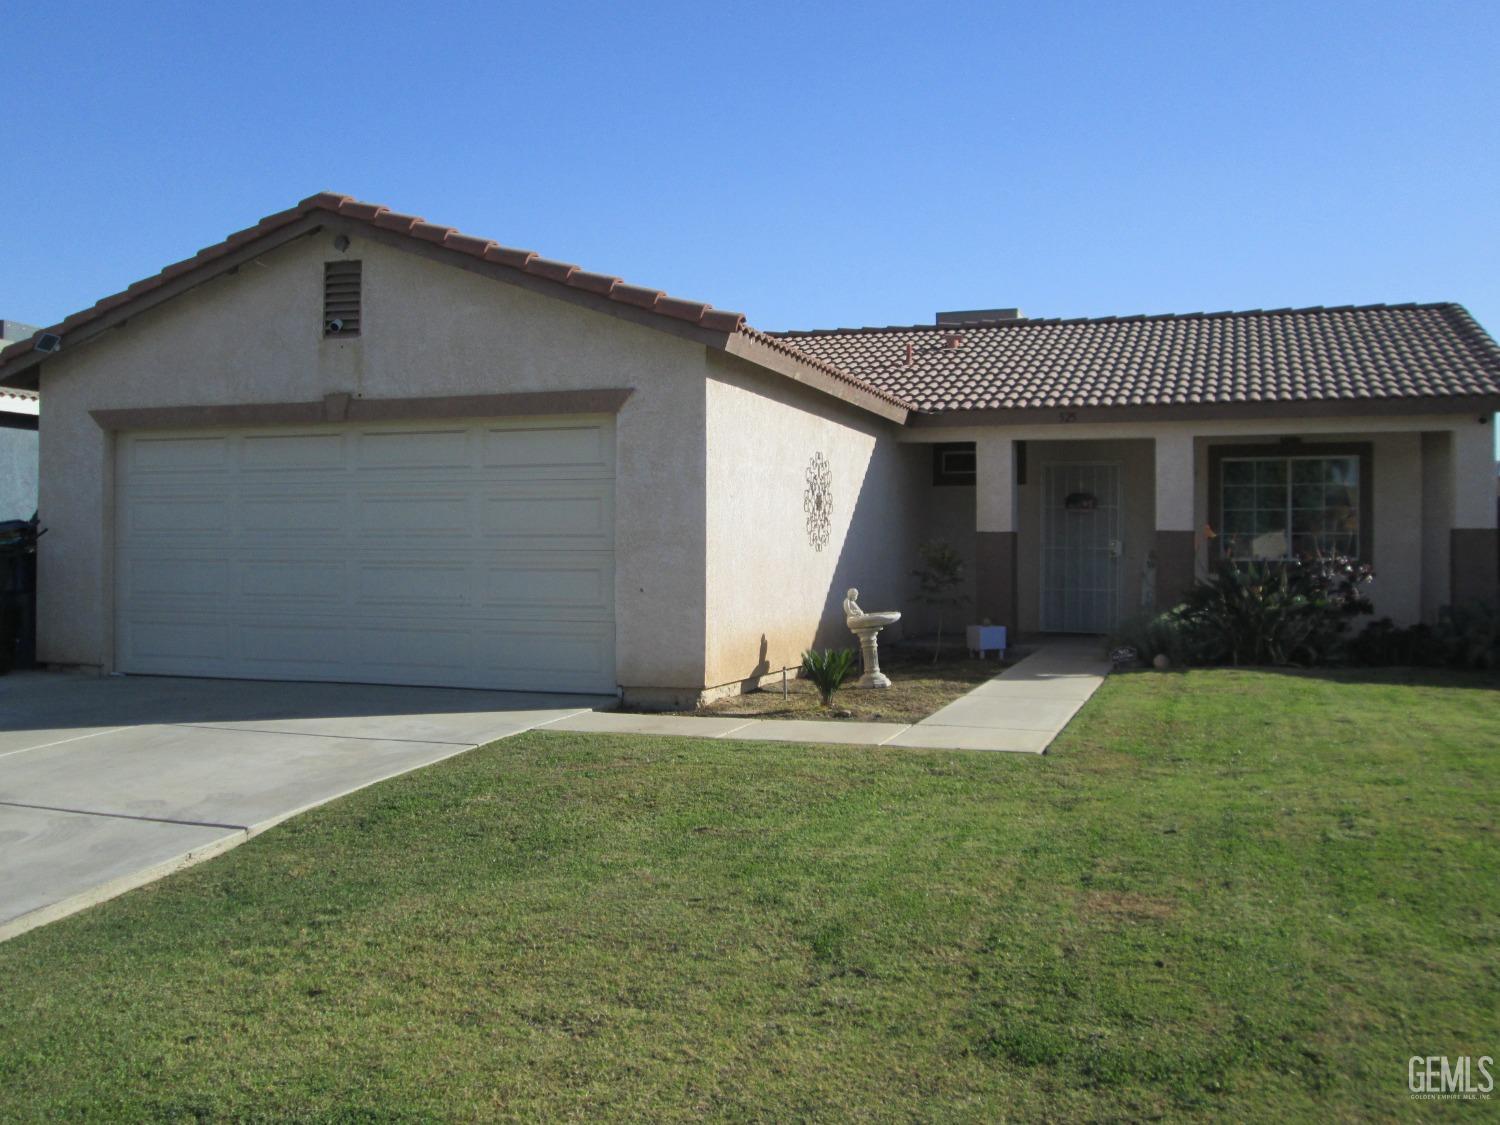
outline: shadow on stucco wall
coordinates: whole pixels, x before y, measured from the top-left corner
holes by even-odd
[[[861,484],[825,597],[817,630],[806,647],[856,648],[858,643],[845,624],[843,604],[848,589],[858,588],[860,606],[870,612],[895,609],[903,612],[903,621],[882,633],[882,641],[897,641],[917,605],[911,600],[916,584],[910,573],[918,564],[917,548],[925,533],[927,520],[922,501],[929,455],[925,446],[890,444],[878,447]]]

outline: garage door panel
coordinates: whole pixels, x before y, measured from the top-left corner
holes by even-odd
[[[413,561],[378,563],[370,562],[356,564],[354,585],[357,609],[366,611],[397,605],[418,605],[436,607],[461,608],[471,603],[470,566]]]
[[[419,468],[467,469],[470,465],[472,433],[465,428],[448,431],[395,431],[363,433],[359,436],[355,467],[362,469]]]
[[[537,608],[561,608],[593,613],[601,617],[613,617],[613,574],[606,558],[591,562],[560,553],[536,560],[526,559],[486,566],[481,578],[479,608],[521,611]]]
[[[128,533],[144,536],[160,535],[209,534],[221,535],[229,531],[232,523],[232,504],[228,498],[204,496],[157,496],[143,498],[130,507],[125,521],[125,529]]]
[[[240,495],[236,508],[236,522],[240,531],[255,533],[257,541],[266,541],[268,536],[285,535],[301,537],[312,535],[328,538],[343,538],[347,532],[343,526],[349,502],[347,494],[326,492],[310,494],[290,487],[286,492],[269,492],[258,488],[254,494]]]
[[[176,599],[208,599],[208,609],[228,597],[233,589],[233,564],[229,559],[220,557],[197,558],[179,555],[161,556],[142,555],[128,560],[121,577],[121,588],[135,600],[159,598],[170,603]]]
[[[377,680],[399,675],[404,671],[428,676],[439,671],[461,678],[473,664],[473,636],[470,627],[432,628],[418,626],[402,627],[396,623],[388,622],[378,626],[364,626],[357,629],[353,638],[359,646],[362,662]]]
[[[484,434],[481,464],[485,467],[512,470],[519,474],[529,470],[555,470],[571,477],[589,476],[612,476],[614,463],[613,450],[606,431],[598,427],[576,427],[535,430],[507,429],[491,429]]]
[[[296,427],[186,435],[122,435],[118,446],[116,583],[118,664],[122,671],[594,692],[614,690],[613,433],[609,421],[526,419],[464,424]]]
[[[349,663],[352,655],[347,640],[347,630],[341,623],[331,622],[327,625],[306,619],[297,621],[240,621],[236,630],[239,640],[239,658],[249,665],[297,668],[310,672],[340,668]]]
[[[531,625],[519,625],[502,633],[482,632],[475,636],[476,655],[481,663],[515,676],[532,673],[550,676],[599,674],[613,667],[613,630],[584,622],[572,627],[562,624],[535,623]]]
[[[205,669],[220,670],[231,662],[232,634],[229,623],[218,619],[193,620],[182,615],[169,619],[159,619],[144,615],[131,621],[122,638],[125,651],[140,671],[157,672],[174,670],[182,659],[189,659]]]
[[[338,560],[299,559],[250,557],[239,560],[237,588],[243,604],[256,604],[273,598],[285,603],[341,604],[347,593],[348,585],[347,564]]]
[[[435,491],[428,489],[393,489],[373,492],[361,492],[356,501],[359,531],[366,534],[441,533],[466,536],[472,527],[472,498],[467,492],[456,490]]]
[[[491,539],[528,541],[528,545],[542,549],[548,540],[555,541],[559,547],[575,546],[581,548],[602,545],[612,539],[613,523],[612,487],[603,483],[581,482],[576,484],[540,488],[533,485],[519,486],[514,492],[491,492],[481,497],[478,524],[484,535]]]
[[[133,445],[130,466],[135,473],[142,476],[164,472],[195,472],[221,470],[228,465],[230,458],[230,440],[226,437],[154,437],[138,439]]]
[[[282,435],[247,435],[240,446],[240,468],[247,474],[267,473],[277,475],[309,470],[332,470],[341,473],[345,467],[345,436],[340,433],[302,433]]]

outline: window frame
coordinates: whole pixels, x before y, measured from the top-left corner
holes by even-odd
[[[1274,444],[1219,444],[1209,446],[1208,514],[1210,526],[1217,536],[1209,541],[1209,555],[1214,561],[1223,560],[1225,543],[1223,503],[1223,463],[1227,460],[1256,459],[1279,459],[1289,462],[1296,459],[1356,458],[1358,467],[1358,540],[1357,561],[1368,564],[1373,562],[1374,545],[1373,498],[1374,494],[1373,445],[1369,442],[1327,443],[1303,443],[1299,441],[1287,441]],[[1294,558],[1268,559],[1235,559],[1269,566],[1294,560]]]
[[[977,484],[977,444],[973,442],[934,443],[932,458],[932,485],[937,486],[965,486],[972,487]],[[946,456],[953,453],[965,453],[974,459],[974,467],[966,472],[948,469],[945,465]]]

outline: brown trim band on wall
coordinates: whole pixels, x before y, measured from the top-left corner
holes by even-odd
[[[1500,605],[1500,530],[1493,528],[1451,528],[1450,533],[1450,603],[1456,606],[1479,602],[1492,606]]]
[[[1211,444],[1208,448],[1208,525],[1218,533],[1223,529],[1222,494],[1222,462],[1227,458],[1252,457],[1309,457],[1357,456],[1359,460],[1359,561],[1372,564],[1374,555],[1373,499],[1374,495],[1373,444],[1369,442],[1313,443],[1287,441],[1273,444]],[[1222,558],[1222,536],[1209,541],[1209,562],[1215,562]]]
[[[617,413],[632,394],[632,387],[591,390],[526,392],[480,395],[366,399],[344,394],[329,394],[322,401],[202,406],[180,406],[92,410],[89,415],[106,431],[324,424],[438,420],[465,418]]]
[[[1018,533],[1013,532],[976,532],[976,608],[979,617],[1009,628],[1012,640],[1019,632]]]
[[[1155,533],[1155,576],[1154,603],[1157,610],[1164,611],[1179,605],[1194,585],[1196,572],[1195,532],[1191,531],[1157,529]]]

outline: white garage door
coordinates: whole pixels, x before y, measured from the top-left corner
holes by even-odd
[[[118,667],[123,672],[589,692],[614,691],[613,481],[615,460],[611,420],[471,422],[122,434],[117,444],[116,597]]]

